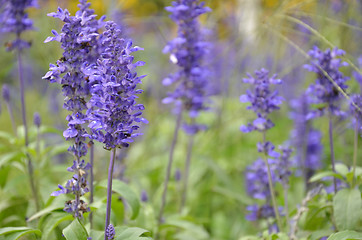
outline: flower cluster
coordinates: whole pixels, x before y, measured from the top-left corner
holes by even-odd
[[[208,89],[208,69],[203,65],[207,51],[210,47],[209,43],[203,40],[202,34],[200,30],[197,18],[204,13],[211,11],[210,8],[204,6],[203,2],[201,3],[197,0],[177,0],[172,3],[172,6],[166,7],[167,11],[171,12],[170,18],[178,25],[178,36],[167,44],[163,51],[165,53],[170,53],[170,59],[172,63],[177,64],[181,69],[177,72],[170,75],[162,81],[165,86],[177,83],[177,88],[162,101],[166,104],[175,102],[176,112],[180,112],[181,109],[187,111],[192,119],[196,118],[200,111],[207,109],[206,104],[208,101],[207,95]],[[193,123],[184,125],[184,130],[190,134],[194,134],[200,130],[205,129],[205,126]]]
[[[255,71],[255,79],[252,75],[248,74],[248,78],[244,78],[243,81],[252,85],[254,89],[250,90],[246,90],[246,94],[240,96],[240,102],[250,102],[251,105],[246,108],[255,112],[257,117],[252,123],[248,123],[247,126],[241,126],[240,130],[245,133],[250,132],[256,130],[262,132],[267,130],[273,127],[274,123],[268,117],[271,112],[278,110],[280,105],[284,99],[280,96],[276,90],[272,91],[270,87],[271,84],[280,84],[283,82],[279,79],[277,79],[275,74],[269,78],[269,71],[265,69],[261,69],[260,71]]]
[[[115,230],[113,225],[111,224],[109,224],[106,230],[106,234],[105,232],[107,239],[108,240],[113,240],[115,236]]]
[[[133,138],[141,134],[135,132],[139,127],[139,122],[147,123],[147,120],[141,117],[144,106],[136,103],[137,94],[142,93],[142,89],[135,89],[144,76],[138,76],[134,69],[145,64],[141,61],[133,63],[134,57],[130,54],[143,48],[132,46],[132,41],[122,38],[121,31],[114,22],[110,21],[105,24],[106,31],[100,37],[102,46],[104,47],[104,51],[96,64],[89,66],[85,72],[92,84],[91,92],[92,96],[90,100],[92,107],[87,111],[87,115],[90,122],[89,127],[91,130],[90,137],[100,142],[104,143],[106,149],[113,149],[119,147],[128,147]]]
[[[66,194],[71,193],[77,196],[77,195],[82,196],[89,191],[87,184],[87,177],[88,173],[87,171],[92,167],[88,162],[87,165],[83,159],[81,162],[73,161],[73,165],[67,169],[70,172],[74,172],[72,179],[68,180],[65,186],[59,185],[57,186],[61,189],[58,191],[56,191],[51,194],[53,196],[58,196],[61,194]],[[64,211],[71,213],[75,215],[75,217],[80,217],[86,212],[90,211],[86,204],[83,200],[79,199],[71,200],[66,202],[65,206]]]
[[[286,146],[279,146],[279,148],[281,152],[280,156],[278,159],[277,164],[277,168],[278,170],[276,174],[277,175],[279,179],[277,180],[280,181],[285,187],[289,182],[289,178],[292,172],[291,171],[292,163],[290,159],[293,151],[290,147]]]
[[[10,43],[7,43],[7,50],[19,49],[18,50],[30,47],[30,42],[21,39],[20,37],[23,32],[29,30],[33,29],[33,21],[29,18],[27,13],[25,12],[27,8],[32,7],[37,7],[37,3],[36,0],[5,0],[0,2],[2,9],[0,16],[0,32],[5,32],[12,33],[16,34],[16,39]]]
[[[248,221],[256,221],[262,219],[275,218],[275,214],[273,208],[270,204],[266,204],[261,206],[255,205],[251,205],[247,207],[247,211],[249,211],[249,214],[245,216]],[[282,208],[281,207],[278,209],[280,213],[282,212]]]
[[[251,197],[258,199],[269,199],[270,197],[269,183],[268,182],[267,167],[265,163],[262,159],[257,159],[257,160],[252,163],[254,164],[252,164],[246,168],[246,172],[245,176],[247,192]],[[276,170],[275,165],[276,167],[276,161],[273,159],[268,159],[269,164],[271,165],[272,179],[273,183],[277,182],[277,178],[275,174]]]
[[[307,88],[307,93],[312,97],[313,103],[322,104],[326,104],[327,107],[317,109],[309,113],[308,118],[314,118],[319,117],[325,114],[327,109],[329,111],[334,115],[343,117],[345,114],[339,107],[342,96],[339,89],[335,85],[336,83],[343,92],[349,87],[344,83],[349,79],[342,74],[339,70],[339,68],[348,64],[337,57],[342,56],[346,53],[343,50],[336,48],[332,50],[328,49],[323,53],[318,47],[314,46],[314,48],[308,52],[311,59],[311,63],[304,66],[309,71],[317,73],[317,78],[314,84],[310,85],[308,89]],[[334,82],[334,83],[325,75],[327,74]]]
[[[265,204],[260,206],[256,204],[247,206],[249,213],[245,218],[249,221],[256,221],[262,219],[274,218],[275,214],[272,206],[270,203],[271,198],[267,172],[267,167],[263,159],[258,159],[252,164],[246,168],[246,184],[247,192],[252,198],[265,200],[267,202]],[[278,161],[274,159],[268,159],[268,162],[271,167],[272,179],[273,186],[278,180],[278,174],[279,168]],[[279,207],[278,211],[282,212],[283,208]]]
[[[63,136],[69,141],[74,142],[67,150],[75,155],[75,160],[73,166],[67,170],[74,173],[73,178],[67,182],[66,187],[58,186],[61,190],[53,193],[55,196],[61,193],[73,193],[77,198],[73,201],[69,201],[66,205],[65,211],[72,212],[77,217],[81,217],[83,212],[87,210],[85,203],[81,204],[80,197],[84,195],[88,191],[86,178],[87,176],[87,170],[91,167],[80,159],[87,154],[86,136],[88,134],[83,126],[88,120],[84,112],[87,108],[86,101],[90,93],[90,82],[87,76],[83,72],[91,63],[95,62],[99,54],[98,42],[97,38],[99,29],[103,26],[103,17],[99,20],[95,19],[94,11],[89,8],[90,4],[85,0],[81,0],[78,6],[80,9],[74,16],[70,16],[69,10],[58,8],[57,12],[48,14],[48,16],[59,18],[65,23],[60,34],[53,30],[54,37],[48,37],[44,42],[56,41],[60,42],[63,50],[63,57],[58,60],[56,65],[50,63],[50,69],[43,78],[53,83],[61,84],[63,94],[65,98],[64,108],[71,112],[67,117],[68,125],[68,129],[63,132]]]

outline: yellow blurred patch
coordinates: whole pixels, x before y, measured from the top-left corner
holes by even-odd
[[[125,10],[135,8],[139,3],[139,1],[137,0],[118,0],[118,3],[121,4],[122,8]]]

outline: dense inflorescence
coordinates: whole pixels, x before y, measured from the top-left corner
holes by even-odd
[[[267,170],[265,162],[262,159],[258,159],[251,164],[251,165],[246,168],[245,180],[246,186],[247,191],[250,196],[257,199],[269,199],[270,197],[270,193],[267,172]],[[272,166],[272,179],[274,184],[277,180],[277,178],[275,174],[276,168],[276,161],[272,159],[268,159],[269,164]]]
[[[113,225],[111,224],[109,224],[106,230],[106,234],[105,232],[107,239],[108,240],[113,240],[115,236],[115,230]]]
[[[21,34],[25,31],[33,29],[33,23],[26,12],[26,9],[32,7],[37,7],[37,0],[5,0],[0,3],[1,4],[0,11],[1,11],[0,16],[0,32],[4,32],[13,33],[16,35],[16,39],[11,42],[6,44],[8,50],[18,49],[19,50],[30,47],[30,42],[21,39]]]
[[[147,120],[141,117],[144,106],[136,103],[137,94],[144,92],[140,89],[136,89],[141,80],[144,76],[138,76],[134,69],[138,66],[144,65],[144,62],[140,61],[133,63],[134,58],[131,53],[142,49],[141,48],[132,46],[132,41],[122,38],[121,30],[117,28],[114,22],[108,21],[105,26],[106,30],[100,37],[104,50],[96,64],[89,66],[86,72],[92,84],[91,92],[92,96],[90,102],[92,106],[87,113],[87,117],[90,122],[89,127],[91,130],[90,137],[100,142],[104,143],[106,149],[113,149],[119,147],[128,147],[133,138],[141,134],[136,132],[139,127],[140,122],[147,123]]]
[[[166,104],[174,102],[176,112],[180,112],[181,109],[187,111],[192,119],[196,118],[200,112],[207,109],[206,105],[209,100],[207,96],[208,88],[208,76],[209,72],[204,63],[205,57],[210,45],[208,42],[204,41],[197,18],[204,13],[211,11],[210,8],[204,6],[203,2],[201,3],[197,0],[177,0],[172,3],[172,6],[166,7],[167,11],[171,12],[170,18],[178,25],[178,36],[167,44],[163,51],[165,53],[170,53],[170,58],[171,62],[179,66],[180,70],[164,79],[162,83],[166,86],[177,83],[177,88],[162,101]],[[190,134],[194,134],[206,127],[200,124],[190,123],[184,125],[184,130]]]
[[[326,104],[328,107],[322,107],[310,112],[308,115],[308,118],[312,118],[319,117],[325,114],[327,110],[332,114],[336,116],[345,116],[344,112],[340,110],[340,101],[342,97],[340,90],[345,91],[348,86],[344,84],[348,80],[339,69],[341,67],[349,64],[336,57],[342,56],[346,53],[343,50],[336,48],[332,50],[328,49],[323,52],[316,46],[308,52],[311,59],[311,63],[304,66],[309,71],[317,73],[317,79],[315,80],[315,84],[311,84],[307,90],[307,94],[309,94],[312,100],[312,103],[321,104]],[[333,79],[334,83],[330,80]],[[340,88],[339,90],[336,85]],[[331,78],[329,80],[328,76]]]
[[[276,78],[276,74],[269,78],[269,71],[265,69],[261,69],[260,71],[255,71],[255,77],[247,73],[248,77],[243,79],[244,83],[248,83],[252,85],[252,90],[246,90],[246,94],[240,96],[240,102],[250,102],[251,106],[247,106],[247,110],[251,110],[256,113],[257,117],[252,123],[248,123],[247,126],[241,126],[240,130],[244,132],[258,131],[262,132],[267,130],[273,127],[274,123],[269,119],[269,114],[274,111],[279,109],[279,105],[283,102],[283,98],[279,96],[277,90],[272,91],[270,87],[271,84],[280,84],[283,82],[281,80]]]
[[[94,11],[89,8],[90,4],[85,0],[81,0],[78,6],[80,9],[74,16],[70,16],[69,10],[58,8],[57,12],[48,14],[48,16],[59,18],[65,23],[60,34],[52,30],[54,37],[48,37],[44,42],[56,41],[60,42],[63,50],[63,57],[58,60],[56,65],[50,63],[50,69],[43,78],[53,83],[57,83],[61,85],[63,94],[65,98],[64,108],[71,112],[67,117],[68,125],[68,129],[63,132],[63,136],[69,141],[73,142],[68,151],[72,153],[76,159],[72,167],[67,170],[74,173],[73,178],[67,182],[66,187],[58,186],[61,190],[53,193],[52,195],[58,195],[61,193],[72,193],[76,196],[75,200],[67,202],[65,211],[73,213],[75,217],[81,217],[84,212],[89,210],[84,202],[79,198],[88,192],[87,183],[87,171],[91,166],[80,159],[87,154],[86,137],[87,133],[83,125],[88,121],[84,111],[88,109],[86,103],[87,99],[90,94],[90,82],[87,76],[83,73],[86,68],[97,59],[99,55],[98,50],[98,31],[103,25],[104,16],[99,20],[95,19]]]
[[[33,120],[34,125],[39,128],[41,124],[41,118],[39,114],[40,113],[35,112],[37,113],[34,113]]]
[[[10,102],[10,90],[8,85],[6,84],[4,84],[2,88],[2,96],[5,102],[8,103]]]
[[[247,126],[241,126],[240,130],[246,133],[253,131],[261,132],[263,136],[263,141],[257,143],[257,151],[263,154],[264,159],[258,159],[250,166],[247,169],[246,177],[247,191],[250,196],[257,199],[264,199],[267,203],[262,206],[252,205],[247,208],[251,212],[247,217],[248,220],[266,219],[275,216],[279,223],[279,210],[276,204],[275,200],[273,187],[276,181],[285,182],[289,176],[289,159],[291,150],[287,148],[282,148],[282,155],[274,150],[275,146],[271,142],[266,140],[266,131],[275,125],[269,118],[269,114],[278,109],[284,99],[278,95],[278,90],[271,90],[271,84],[282,84],[281,80],[276,78],[276,74],[269,78],[269,71],[263,68],[259,71],[255,71],[255,78],[248,73],[248,78],[244,78],[243,81],[251,85],[251,89],[246,89],[246,94],[240,96],[240,101],[250,103],[246,110],[251,110],[255,113],[257,118],[252,123],[248,123]],[[264,215],[254,215],[263,211]],[[269,206],[272,199],[273,206]],[[272,209],[272,211],[266,211]]]

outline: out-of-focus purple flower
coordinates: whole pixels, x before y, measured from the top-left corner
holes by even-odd
[[[106,22],[106,30],[100,37],[104,50],[101,55],[96,64],[89,67],[86,72],[92,84],[91,92],[92,96],[90,102],[92,106],[87,113],[87,118],[90,122],[88,126],[92,130],[90,137],[100,142],[104,143],[106,149],[113,149],[119,147],[128,147],[135,137],[142,134],[135,131],[139,129],[139,122],[148,123],[146,119],[141,116],[145,106],[136,103],[137,94],[144,92],[140,89],[136,89],[144,75],[139,77],[134,69],[138,66],[143,66],[144,62],[140,61],[133,63],[134,58],[131,53],[143,49],[136,46],[132,47],[132,41],[122,38],[121,32],[113,21]]]
[[[181,180],[182,176],[181,171],[178,167],[175,172],[175,181],[177,181],[177,182]]]
[[[261,206],[255,205],[253,205],[247,206],[247,210],[250,212],[247,216],[246,214],[246,219],[249,221],[256,221],[262,219],[267,219],[271,217],[275,217],[274,211],[272,206],[267,204]]]
[[[204,6],[204,2],[201,3],[197,0],[177,0],[172,2],[172,6],[166,7],[167,11],[171,12],[170,18],[178,25],[178,36],[167,44],[163,51],[165,53],[170,53],[170,58],[171,62],[179,66],[180,70],[175,73],[170,75],[163,80],[163,85],[168,86],[168,85],[177,84],[176,89],[165,98],[163,100],[163,104],[174,103],[176,112],[178,112],[182,109],[188,112],[190,118],[196,118],[199,114],[199,112],[207,109],[206,105],[209,100],[207,96],[208,88],[208,78],[209,72],[204,63],[206,54],[209,49],[210,44],[204,40],[197,19],[200,15],[210,11],[210,8]],[[186,133],[193,134],[204,129],[204,127],[185,127]]]
[[[362,128],[362,114],[360,110],[362,110],[362,96],[359,94],[355,94],[350,97],[350,99],[351,103],[349,104],[350,108],[350,112],[352,116],[352,121],[353,127],[357,122],[358,126],[358,131],[360,132]],[[356,106],[360,109],[357,109],[355,105],[358,105]],[[355,104],[354,106],[352,103],[352,102]]]
[[[360,85],[361,89],[361,93],[362,91],[362,74],[358,73],[360,72],[354,71],[352,73],[353,76]],[[358,66],[361,70],[362,68],[362,54],[358,59]]]
[[[304,93],[299,98],[292,101],[291,106],[294,111],[290,113],[290,117],[294,120],[294,129],[291,134],[292,142],[296,149],[296,166],[301,169],[316,170],[321,167],[321,159],[323,147],[321,143],[321,139],[322,135],[320,131],[314,129],[311,125],[311,120],[307,117],[310,112],[310,97]]]
[[[141,193],[141,197],[140,198],[142,202],[147,202],[148,200],[148,195],[146,191],[147,190],[142,190]]]
[[[257,159],[253,164],[249,165],[246,169],[246,175],[245,173],[246,187],[247,191],[250,196],[257,199],[267,199],[270,197],[270,193],[268,180],[267,167],[265,163],[262,159]],[[271,167],[272,180],[274,184],[275,183],[277,178],[276,177],[275,173],[276,169],[275,170],[276,164],[275,166],[276,161],[273,159],[268,159],[268,161]]]
[[[107,240],[113,240],[115,236],[115,230],[113,225],[111,224],[109,224],[106,230],[106,234]]]
[[[290,158],[293,151],[290,147],[286,146],[280,146],[279,148],[282,153],[281,154],[277,161],[277,170],[275,174],[278,176],[278,180],[284,185],[287,185],[289,182],[289,178],[292,173],[291,169],[292,165],[291,159]]]
[[[320,168],[322,164],[321,161],[323,150],[323,146],[321,143],[322,134],[319,130],[311,129],[310,129],[308,133],[308,138],[306,146],[306,153],[305,166],[307,169],[316,170]]]
[[[275,147],[271,142],[267,141],[263,143],[259,142],[257,145],[258,152],[263,153],[269,156],[275,158],[277,158],[281,155],[278,152],[274,151]]]
[[[249,221],[255,221],[263,219],[274,218],[275,218],[275,214],[272,206],[268,204],[266,204],[261,206],[255,205],[250,205],[246,208],[249,213],[250,214],[246,215],[246,219]],[[279,212],[282,213],[283,209],[282,207],[279,207]]]
[[[338,89],[334,85],[324,74],[324,72],[328,73],[331,79],[344,91],[349,87],[344,83],[349,79],[342,74],[338,69],[343,66],[347,66],[348,64],[337,57],[346,54],[343,50],[336,48],[332,50],[328,49],[323,53],[318,47],[314,46],[314,48],[308,52],[311,59],[311,63],[303,66],[309,71],[317,73],[317,77],[315,84],[311,84],[307,90],[307,94],[309,94],[313,102],[319,104],[326,104],[327,106],[310,112],[308,115],[308,119],[319,117],[325,114],[328,109],[333,115],[342,117],[346,114],[342,111],[341,111],[339,106],[342,95]]]
[[[7,84],[4,84],[2,88],[2,96],[5,102],[9,103],[10,101],[10,90]]]
[[[271,84],[280,84],[283,82],[279,79],[277,79],[275,74],[269,78],[269,71],[265,69],[261,69],[260,71],[255,71],[255,79],[252,75],[248,74],[248,78],[244,78],[243,81],[252,85],[252,89],[248,89],[245,95],[240,95],[240,102],[249,102],[251,105],[247,107],[247,110],[251,110],[256,113],[257,117],[252,123],[248,123],[247,126],[241,126],[240,129],[243,132],[250,132],[256,130],[262,132],[267,130],[273,127],[274,123],[269,119],[269,114],[274,111],[279,109],[279,105],[281,104],[284,99],[280,96],[276,90],[272,91],[270,87]]]
[[[14,49],[22,50],[21,49],[30,47],[30,42],[21,39],[21,34],[25,31],[33,29],[33,23],[26,12],[26,9],[30,7],[37,7],[37,0],[5,0],[0,3],[3,7],[0,15],[0,32],[13,33],[16,35],[16,39],[11,42],[6,44],[8,52]]]
[[[39,128],[41,124],[41,118],[38,112],[36,112],[35,114],[34,112],[33,120],[35,127],[36,125],[38,129]]]
[[[323,180],[325,184],[326,184],[325,189],[328,194],[336,192],[335,191],[333,183],[333,177],[325,177],[321,180]],[[337,191],[338,191],[344,188],[347,188],[348,186],[347,184],[339,179],[336,179]]]
[[[60,34],[54,30],[52,30],[54,37],[48,37],[44,42],[56,41],[60,42],[63,50],[63,57],[58,60],[56,65],[50,63],[50,69],[43,78],[53,83],[61,84],[63,94],[65,98],[64,108],[72,113],[67,116],[68,128],[63,133],[64,138],[73,143],[68,149],[76,158],[72,167],[68,168],[68,171],[74,172],[73,178],[67,182],[65,187],[59,186],[60,190],[52,193],[53,197],[63,193],[72,193],[76,196],[74,200],[68,201],[64,210],[71,213],[78,218],[82,217],[83,213],[89,210],[84,202],[80,199],[88,190],[86,178],[87,178],[87,171],[91,166],[80,159],[87,154],[87,146],[85,142],[87,134],[83,126],[87,121],[84,111],[88,109],[86,101],[90,93],[90,80],[84,73],[85,69],[96,60],[99,55],[99,47],[97,38],[99,29],[103,26],[104,16],[99,20],[95,20],[94,10],[89,9],[90,4],[85,0],[80,0],[78,6],[80,10],[74,16],[70,16],[69,10],[58,8],[57,12],[48,14],[49,16],[61,19],[65,23]]]

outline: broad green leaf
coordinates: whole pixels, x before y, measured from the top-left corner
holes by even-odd
[[[36,213],[27,220],[28,222],[33,221],[33,220],[45,215],[54,211],[57,210],[63,209],[63,207],[55,206],[56,205],[52,205],[48,207],[47,207],[40,211]]]
[[[92,240],[104,240],[104,231],[95,230],[91,230],[90,233],[90,237],[92,237]]]
[[[57,213],[53,213],[47,217],[44,225],[43,228],[42,240],[46,240],[50,239],[50,235],[55,228],[61,223],[65,221],[71,221],[74,219],[73,216],[68,213],[64,212],[59,212]]]
[[[198,239],[209,239],[209,235],[205,229],[189,221],[174,219],[176,220],[170,220],[163,224],[162,227],[166,227],[171,226],[180,228],[185,230],[189,232],[193,232],[195,238]]]
[[[42,233],[41,231],[36,229],[31,229],[33,230],[29,230],[18,232],[17,232],[7,235],[5,239],[8,240],[17,240],[26,235],[30,234],[34,234],[41,237]]]
[[[144,234],[149,233],[147,230],[135,227],[124,228],[120,227],[116,227],[115,229],[116,233],[115,240],[137,240],[146,239],[150,239],[152,238],[144,237],[140,237]]]
[[[31,228],[25,227],[7,227],[3,228],[0,228],[0,236],[2,235],[9,234],[15,232],[23,231],[32,230]]]
[[[0,138],[2,138],[8,140],[9,142],[14,139],[14,136],[11,134],[7,132],[1,131],[0,132]]]
[[[140,208],[140,203],[138,195],[125,183],[119,180],[115,179],[113,179],[112,187],[112,191],[113,191],[121,195],[126,201],[130,207],[132,212],[131,219],[135,219],[138,215]],[[107,188],[107,180],[106,180],[99,182],[99,186],[103,188]]]
[[[84,226],[80,223],[78,219],[75,219],[72,223],[65,228],[62,232],[64,236],[67,240],[87,240],[88,236],[88,234]]]
[[[328,236],[334,232],[334,231],[330,229],[326,229],[324,230],[319,230],[315,231],[311,234],[309,235],[307,239],[310,240],[318,240],[323,237]]]
[[[360,219],[362,215],[362,204],[361,193],[356,189],[342,189],[334,196],[333,201],[334,216],[338,230],[355,230],[357,227]]]
[[[353,231],[343,231],[341,232],[335,233],[330,236],[329,237],[327,240],[361,240],[362,238],[362,233]]]
[[[0,156],[0,167],[8,163],[8,162],[13,160],[14,159],[18,159],[16,158],[20,159],[23,155],[21,152],[9,152],[11,153],[4,154]]]
[[[345,165],[341,163],[336,163],[335,166],[336,172],[342,174],[340,175],[346,176],[346,175],[349,171],[348,167]]]
[[[335,173],[332,171],[324,171],[319,173],[318,173],[314,175],[314,176],[310,178],[309,182],[315,182],[321,180],[325,177],[329,177],[329,176],[338,178],[339,179],[344,180],[343,176],[339,175],[341,174]]]

